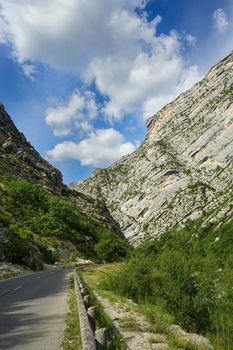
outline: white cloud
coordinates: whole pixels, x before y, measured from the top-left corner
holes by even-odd
[[[182,55],[181,45],[179,37],[174,30],[167,35],[156,36],[156,29],[162,19],[159,15],[149,23],[145,15],[138,16],[134,10],[136,6],[143,9],[147,1],[139,0],[52,0],[48,1],[14,0],[10,1],[2,0],[1,14],[5,21],[5,37],[12,46],[15,59],[22,64],[28,64],[35,61],[43,62],[57,68],[74,71],[81,77],[86,84],[96,83],[99,92],[108,98],[109,102],[103,106],[102,111],[107,119],[112,122],[122,119],[125,115],[130,113],[139,114],[144,112],[146,100],[157,100],[156,105],[161,105],[163,101],[167,101],[167,97],[173,95],[180,83],[183,72],[187,67]],[[56,135],[66,135],[70,133],[74,122],[75,108],[66,110],[64,105],[57,108],[51,108],[46,112],[48,125],[51,125]],[[95,104],[91,101],[89,108],[95,117],[96,109]],[[186,38],[190,43],[194,43],[194,38],[190,35]],[[65,118],[63,112],[67,112]]]
[[[83,140],[79,144],[71,141],[66,141],[62,143],[56,145],[53,149],[48,151],[47,154],[48,159],[56,162],[63,161],[69,159],[79,160],[81,163],[81,165],[90,165],[100,167],[104,167],[109,165],[123,156],[134,151],[136,146],[129,142],[125,142],[123,136],[117,131],[112,128],[108,129],[99,129],[89,135],[89,137]]]
[[[71,0],[67,1],[63,0],[37,1],[27,0],[1,0],[1,14],[3,19],[5,19],[5,31],[7,40],[13,45],[15,57],[21,62],[28,60],[39,60],[54,67],[81,70],[93,56],[105,55],[109,53],[113,53],[127,49],[128,45],[132,48],[141,36],[148,37],[153,28],[149,28],[144,19],[139,19],[133,12],[135,6],[143,6],[144,1],[120,0],[97,0],[94,2],[91,0]]]
[[[6,37],[4,29],[5,24],[2,18],[0,16],[0,44],[3,44],[7,42],[6,39]]]
[[[32,80],[35,80],[35,77],[34,77],[36,73],[36,67],[30,64],[24,63],[23,65],[22,63],[22,68],[23,72],[25,75],[26,76]]]
[[[55,136],[66,136],[72,133],[73,128],[80,129],[84,130],[86,132],[91,130],[90,121],[97,116],[97,107],[95,101],[95,94],[87,91],[82,94],[78,91],[75,91],[69,98],[68,102],[65,104],[59,101],[55,103],[56,105],[47,109],[45,115],[45,120],[47,124],[51,127]]]
[[[151,37],[151,47],[149,53],[139,50],[137,54],[132,57],[119,54],[100,59],[93,60],[89,67],[86,75],[90,80],[94,79],[99,90],[103,94],[108,96],[110,100],[103,109],[109,120],[118,120],[122,118],[124,114],[141,112],[143,103],[146,99],[162,95],[168,95],[175,89],[179,81],[182,71],[184,68],[184,63],[179,53],[180,44],[176,34],[173,30],[170,35],[158,37]]]
[[[229,24],[228,22],[228,18],[226,14],[222,8],[217,8],[213,13],[214,26],[217,31],[221,33],[224,33],[227,29]]]
[[[181,93],[181,92],[186,91],[194,85],[195,83],[203,78],[203,75],[200,73],[197,65],[195,65],[188,67],[189,68],[183,70],[182,75],[181,73],[180,81],[176,88],[176,96]]]
[[[172,90],[170,94],[160,94],[162,95],[157,94],[157,96],[147,98],[143,104],[142,108],[143,114],[143,118],[145,121],[157,112],[164,106],[168,103],[172,102],[180,93],[186,91],[191,87],[198,81],[201,80],[202,76],[199,72],[197,66],[192,66],[187,69],[183,69],[185,70],[181,73],[179,84]]]
[[[171,95],[161,96],[151,97],[147,99],[146,100],[143,105],[143,118],[145,121],[152,116],[164,106],[173,100],[175,96],[173,94]]]
[[[187,42],[189,46],[194,46],[196,45],[197,39],[196,37],[190,34],[185,34],[184,38]]]

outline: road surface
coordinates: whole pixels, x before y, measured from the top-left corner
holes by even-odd
[[[53,271],[36,273],[7,280],[0,282],[0,349],[27,350],[56,350],[61,349],[61,343],[65,326],[65,318],[68,311],[69,279],[71,269],[58,269]]]

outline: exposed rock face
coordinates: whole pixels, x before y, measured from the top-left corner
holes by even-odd
[[[187,92],[183,93],[173,102],[167,105],[147,122],[148,133],[143,143],[134,153],[123,158],[108,169],[96,170],[90,178],[77,184],[72,184],[71,187],[97,198],[102,198],[106,203],[112,216],[119,224],[126,237],[131,243],[136,244],[142,239],[159,236],[176,225],[182,225],[188,220],[196,219],[205,212],[209,213],[207,221],[211,223],[223,218],[228,219],[232,214],[233,163],[232,159],[233,155],[233,53],[211,69],[204,79]]]
[[[70,189],[62,183],[62,174],[55,168],[40,156],[38,152],[30,144],[22,133],[20,133],[5,110],[3,105],[0,103],[0,175],[19,178],[22,178],[30,182],[41,185],[44,188],[51,193],[57,194],[69,199],[77,205],[83,213],[103,223],[119,234],[120,231],[118,225],[114,220],[105,205],[98,200],[96,200]],[[0,226],[0,244],[4,239],[6,235]],[[0,261],[5,259],[0,248]]]
[[[62,176],[60,172],[43,159],[40,156],[36,151],[27,141],[23,134],[18,131],[10,117],[4,109],[3,104],[0,107],[0,174],[14,176],[23,178],[32,182],[41,184],[45,188],[52,192],[60,194],[64,191],[65,187],[62,182]]]

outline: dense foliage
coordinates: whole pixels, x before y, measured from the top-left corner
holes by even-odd
[[[0,224],[7,232],[7,238],[3,248],[4,253],[8,260],[17,263],[23,263],[33,246],[39,247],[43,260],[48,263],[53,263],[59,259],[59,251],[56,249],[48,249],[48,245],[55,242],[59,239],[70,241],[76,246],[78,251],[84,256],[98,260],[112,261],[126,255],[127,246],[126,242],[113,234],[102,224],[81,213],[77,206],[68,200],[48,193],[41,186],[33,185],[21,179],[10,180],[5,178],[0,178]]]
[[[104,281],[103,287],[128,297],[141,304],[159,304],[174,316],[176,322],[180,324],[187,330],[206,334],[214,338],[216,349],[227,350],[233,349],[233,247],[233,221],[221,225],[217,227],[202,228],[202,219],[189,223],[185,228],[174,230],[166,234],[159,240],[144,243],[129,254],[127,261],[119,271]]]

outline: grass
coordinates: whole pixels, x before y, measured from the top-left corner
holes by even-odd
[[[135,303],[130,299],[124,296],[122,296],[112,291],[104,289],[103,285],[105,278],[119,271],[123,264],[121,263],[116,263],[114,264],[110,264],[103,266],[89,269],[82,272],[83,278],[92,290],[96,290],[101,296],[107,299],[112,303],[117,303],[122,310],[131,313],[137,313],[143,315],[146,319],[151,325],[146,328],[141,326],[137,320],[131,316],[123,318],[120,323],[120,326],[124,329],[130,331],[138,331],[136,332],[147,331],[153,333],[167,333],[168,327],[173,323],[173,317],[165,311],[161,305],[145,304]]]
[[[171,349],[172,350],[176,350],[180,349],[185,350],[199,350],[198,347],[188,340],[181,338],[176,335],[169,335],[168,338],[168,342]]]
[[[159,344],[164,342],[164,340],[162,336],[160,335],[156,336],[152,336],[148,338],[148,343],[151,344]]]
[[[180,350],[178,349],[187,350],[208,350],[209,348],[208,346],[202,345],[197,345],[193,344],[193,342],[180,336],[172,334],[171,334],[167,337],[170,348],[170,350]]]
[[[172,316],[165,311],[161,305],[145,304],[139,304],[138,307],[139,312],[141,312],[152,325],[150,331],[153,333],[167,333],[168,331],[169,325],[170,327],[174,320]]]
[[[79,274],[81,279],[85,285],[85,287],[88,291],[90,298],[90,305],[95,307],[95,316],[96,320],[97,328],[106,328],[107,346],[107,350],[126,350],[126,346],[121,336],[115,333],[112,320],[106,315],[101,304],[99,302],[96,297],[92,291],[92,289],[95,290],[94,286],[98,284],[98,278],[99,274],[98,273],[95,275],[96,268],[90,270],[86,270]],[[102,270],[100,274],[106,274]],[[109,265],[108,268],[109,268],[114,265]]]
[[[64,350],[82,350],[81,341],[80,328],[76,297],[74,288],[73,277],[72,277],[70,281],[70,288],[69,309],[69,313],[67,314],[66,321],[66,326],[64,334],[64,336],[62,344]]]
[[[120,323],[121,328],[125,330],[126,331],[142,332],[145,331],[141,325],[135,318],[131,317],[125,317],[121,319],[119,323]]]
[[[99,267],[93,268],[88,269],[82,272],[82,275],[85,280],[85,281],[91,289],[98,291],[102,296],[107,298],[107,299],[113,303],[117,302],[122,304],[122,308],[123,306],[127,312],[128,309],[128,311],[133,310],[133,305],[132,301],[127,298],[123,296],[118,295],[111,291],[104,290],[101,285],[101,282],[109,275],[118,271],[122,265],[122,263],[112,263],[114,264],[110,264]]]
[[[22,273],[12,272],[6,272],[0,275],[0,280],[3,280],[11,278],[18,276],[22,275],[20,274]]]

